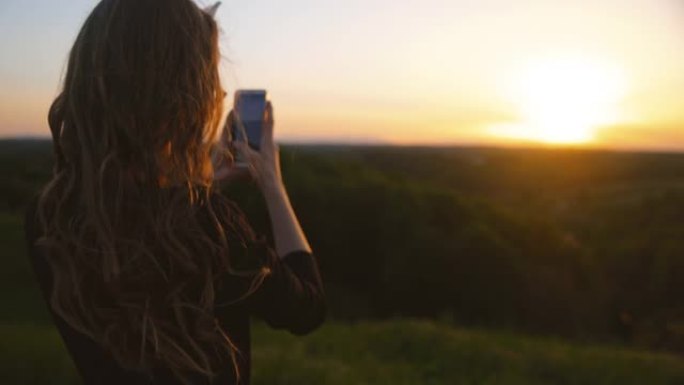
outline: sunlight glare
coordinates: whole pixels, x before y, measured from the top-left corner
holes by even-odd
[[[578,57],[558,57],[539,61],[529,65],[523,70],[509,83],[508,96],[514,104],[522,118],[520,122],[501,124],[490,127],[490,132],[495,136],[537,141],[553,144],[575,144],[591,142],[598,128],[611,124],[620,119],[618,105],[626,91],[625,77],[621,69],[600,62]]]

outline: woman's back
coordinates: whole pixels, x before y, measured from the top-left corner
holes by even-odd
[[[269,272],[259,284],[258,288],[245,298],[241,299],[253,283],[248,274],[244,277],[226,272],[216,277],[214,315],[218,332],[225,333],[237,353],[234,357],[224,353],[217,362],[223,362],[215,380],[216,384],[249,384],[251,368],[250,317],[255,316],[264,320],[272,327],[286,329],[295,334],[305,334],[317,328],[324,320],[326,311],[324,293],[316,259],[310,252],[304,250],[292,252],[280,259],[267,243],[247,232],[229,234],[230,254],[243,271],[266,265]],[[150,373],[138,372],[121,367],[106,349],[89,337],[70,326],[64,319],[48,306],[53,319],[78,370],[87,384],[170,384],[181,383],[168,368],[160,367]],[[49,306],[54,281],[46,255],[41,248],[35,246],[35,241],[42,235],[36,217],[37,199],[33,199],[26,213],[25,228],[30,260],[45,300]],[[237,222],[244,222],[245,218],[237,207],[218,193],[212,193],[210,197],[219,214],[219,219],[225,228],[238,229]],[[197,219],[211,233],[210,216],[206,205],[200,205],[197,211]],[[203,287],[203,282],[207,277],[197,275],[186,280],[185,289],[191,292]],[[210,383],[201,374],[188,372],[188,377],[195,384]],[[235,368],[240,374],[238,383]],[[155,239],[149,239],[151,245]]]
[[[265,111],[260,153],[233,144],[247,162],[249,174],[256,181],[268,206],[274,237],[274,248],[256,236],[237,206],[214,190],[215,183],[237,173],[230,151],[218,151],[216,140],[223,114],[225,92],[220,80],[219,28],[211,11],[202,10],[191,0],[100,0],[86,20],[70,52],[63,88],[49,110],[48,121],[53,139],[55,163],[52,179],[43,187],[26,214],[26,233],[31,259],[48,306],[86,384],[149,383],[149,377],[158,377],[154,383],[202,383],[199,378],[242,378],[243,385],[249,382],[249,315],[261,317],[272,326],[303,335],[320,325],[325,315],[323,292],[315,259],[293,210],[281,178],[277,146],[273,141],[273,113],[269,103]]]

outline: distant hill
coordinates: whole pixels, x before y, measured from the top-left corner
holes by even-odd
[[[512,330],[586,340],[620,342],[648,348],[684,352],[684,214],[684,154],[618,152],[558,149],[510,149],[459,147],[315,146],[289,145],[282,148],[283,177],[307,235],[320,258],[335,320],[383,319],[399,316],[438,318],[447,315],[460,325]],[[49,179],[52,171],[52,150],[48,140],[0,140],[0,171],[4,177],[0,195],[0,212],[11,230],[29,198]],[[253,185],[233,185],[222,190],[246,210],[255,229],[270,236],[269,221],[261,198]],[[16,293],[14,274],[8,269],[0,292]],[[15,294],[7,295],[7,301],[14,303]],[[17,311],[15,317],[32,318]]]

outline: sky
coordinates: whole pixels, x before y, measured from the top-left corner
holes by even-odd
[[[514,145],[571,146],[623,149],[684,151],[684,1],[680,0],[391,0],[224,0],[216,16],[221,27],[222,75],[226,89],[267,88],[275,110],[277,140],[284,142],[322,142],[449,145]],[[58,92],[69,49],[84,19],[97,2],[92,0],[0,0],[0,137],[50,135],[45,121],[49,105]]]

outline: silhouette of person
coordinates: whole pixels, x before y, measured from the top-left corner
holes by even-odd
[[[55,162],[52,178],[33,199],[26,213],[25,231],[31,264],[52,318],[85,384],[250,384],[250,316],[261,318],[271,326],[302,336],[317,329],[326,318],[327,308],[317,260],[291,206],[281,175],[278,146],[273,140],[274,114],[269,102],[264,112],[260,151],[256,151],[243,142],[230,142],[230,117],[218,145],[215,141],[222,122],[224,95],[219,76],[219,30],[213,15],[217,6],[203,11],[190,0],[100,0],[85,22],[71,50],[62,89],[50,109],[48,119],[53,138]],[[249,177],[259,187],[268,208],[273,232],[273,244],[252,228],[245,214],[232,199],[215,189],[219,182],[240,180]],[[246,168],[236,168],[232,161],[236,153],[248,162]]]

